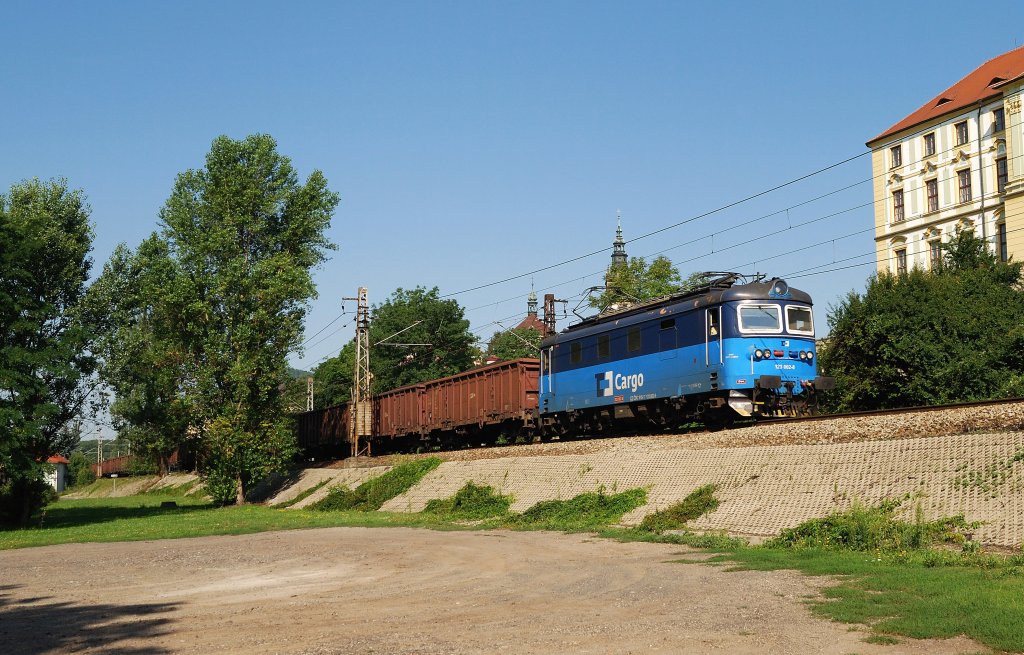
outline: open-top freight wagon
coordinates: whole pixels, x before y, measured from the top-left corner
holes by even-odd
[[[372,453],[412,450],[419,446],[458,447],[497,443],[531,435],[535,427],[538,393],[539,359],[524,358],[485,366],[444,378],[391,390],[373,397],[373,433],[369,438]],[[348,455],[349,408],[347,403],[296,415],[298,445],[310,457],[335,457]]]

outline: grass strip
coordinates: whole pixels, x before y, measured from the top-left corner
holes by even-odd
[[[662,532],[666,530],[679,530],[687,528],[687,523],[715,510],[720,505],[719,500],[715,497],[715,493],[719,488],[717,484],[708,484],[698,488],[692,492],[683,500],[667,508],[645,516],[641,524],[641,529],[653,532]]]
[[[794,569],[808,575],[844,576],[841,583],[823,590],[821,599],[809,601],[812,613],[836,621],[869,625],[876,634],[899,635],[914,638],[949,638],[962,634],[995,650],[1016,652],[1024,649],[1024,569],[1005,559],[1001,565],[937,565],[926,563],[925,558],[894,558],[872,553],[805,548],[794,550],[771,548],[745,548],[717,556],[710,561],[734,563],[737,570],[765,570]]]
[[[442,461],[437,456],[409,461],[398,465],[383,474],[361,484],[354,490],[342,486],[332,488],[325,498],[310,506],[310,509],[321,511],[376,511],[386,502],[404,493],[420,481],[425,475],[439,466]]]
[[[550,530],[573,532],[594,530],[618,522],[627,513],[645,504],[647,499],[646,489],[636,488],[609,495],[602,489],[592,493],[581,494],[569,500],[553,500],[540,502],[518,515],[510,515],[502,525],[515,529]]]
[[[490,486],[478,485],[469,480],[458,492],[448,499],[433,499],[427,503],[424,512],[438,516],[448,520],[480,520],[506,516],[513,501],[512,496],[500,495]]]
[[[286,501],[274,505],[272,506],[278,509],[283,509],[291,507],[307,498],[330,482],[330,479],[325,479],[304,490],[294,497]]]

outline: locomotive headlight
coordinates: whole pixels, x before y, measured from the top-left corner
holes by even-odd
[[[761,359],[763,356],[762,350],[758,349],[754,351],[754,355],[755,359]]]
[[[805,351],[800,351],[799,356],[800,360],[806,360],[807,358],[808,353]]]
[[[763,351],[763,356],[766,360],[767,359],[771,358],[772,354],[771,350],[767,349]]]
[[[809,361],[813,359],[814,357],[814,353],[811,351],[810,350],[807,354],[807,358]]]

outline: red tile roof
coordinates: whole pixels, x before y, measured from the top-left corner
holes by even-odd
[[[51,456],[47,459],[47,463],[58,464],[56,463],[70,464],[69,460],[64,457],[60,455]]]
[[[543,335],[545,330],[544,323],[535,315],[528,315],[525,319],[516,326],[516,329],[531,328],[539,332]]]
[[[868,146],[880,140],[906,129],[940,116],[972,106],[981,100],[985,100],[999,95],[998,85],[1021,76],[1024,72],[1024,46],[996,57],[986,62],[924,105],[876,137],[867,142]]]

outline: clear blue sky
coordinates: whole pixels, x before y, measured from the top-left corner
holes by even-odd
[[[609,247],[620,208],[626,239],[670,226],[867,151],[863,144],[984,61],[1020,44],[1024,2],[993,2],[975,7],[962,2],[750,3],[621,2],[4,2],[0,62],[0,190],[29,177],[65,177],[89,196],[96,235],[94,256],[97,271],[120,240],[134,247],[153,230],[177,172],[200,167],[213,137],[270,133],[303,176],[319,168],[342,198],[329,235],[340,247],[316,276],[320,294],[307,321],[309,335],[341,313],[340,299],[367,285],[372,303],[381,301],[397,287],[436,286],[446,295]],[[824,310],[851,289],[861,290],[873,267],[870,161],[868,156],[745,204],[628,244],[629,255],[667,254],[683,271],[735,270],[787,276],[817,300],[819,334],[825,330]],[[482,338],[521,319],[532,280],[530,276],[456,297]],[[599,284],[609,251],[532,276],[536,289],[576,301],[587,286]],[[323,332],[292,364],[309,369],[353,336],[348,316]],[[796,205],[851,185],[856,185],[810,204]],[[795,277],[815,265],[829,272]]]

